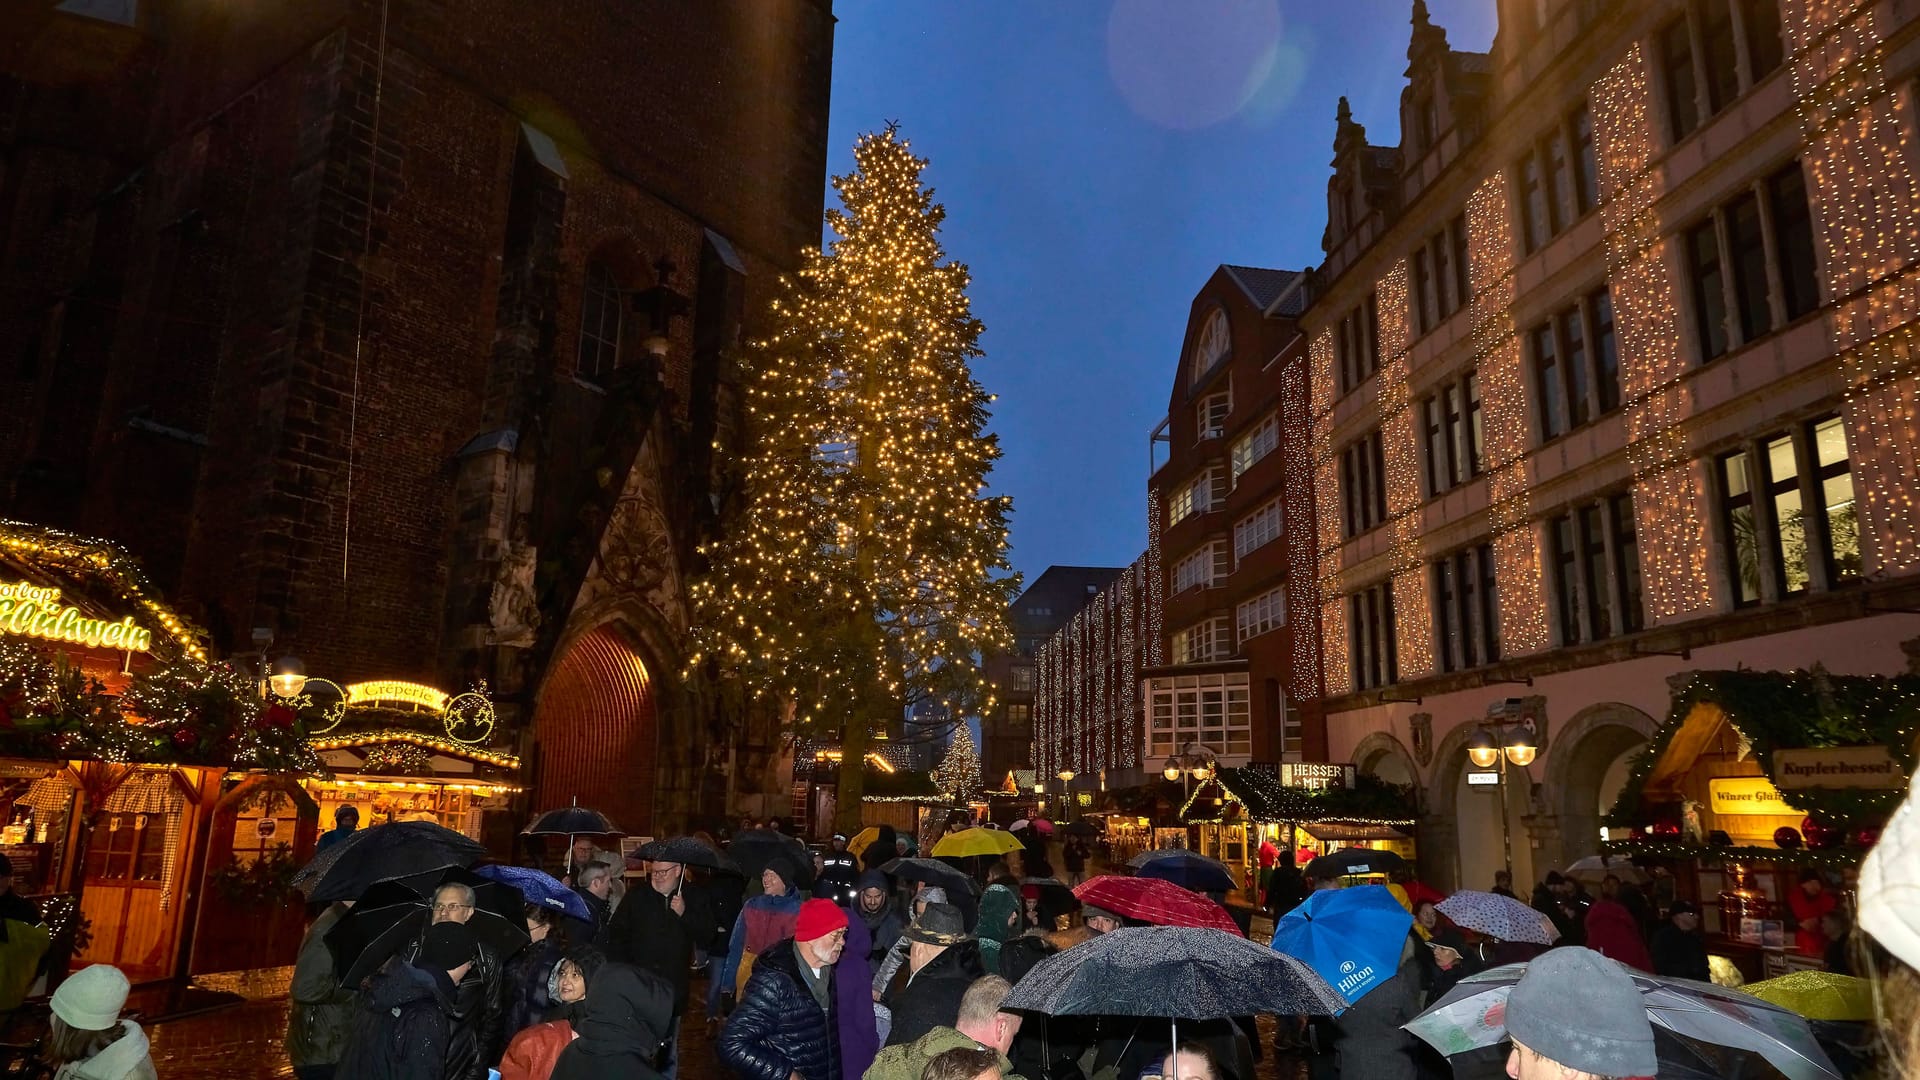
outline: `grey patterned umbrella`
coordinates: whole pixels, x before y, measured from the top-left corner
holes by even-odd
[[[1461,927],[1505,941],[1522,942],[1551,946],[1560,933],[1544,914],[1517,900],[1497,894],[1461,889],[1437,904],[1437,910]]]
[[[1318,974],[1298,959],[1221,930],[1186,927],[1150,926],[1115,930],[1041,960],[1018,982],[1004,1007],[1051,1015],[1108,1015],[1203,1020],[1267,1013],[1286,1015],[1333,1015],[1348,1005]]]

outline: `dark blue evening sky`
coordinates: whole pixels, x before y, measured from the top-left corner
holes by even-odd
[[[1396,142],[1411,0],[1063,0],[1024,4],[959,0],[837,0],[830,171],[849,171],[853,138],[895,119],[929,167],[926,177],[949,212],[943,238],[952,257],[971,265],[973,305],[987,327],[976,375],[998,398],[993,426],[1004,447],[992,486],[1014,497],[1013,563],[1030,580],[1050,564],[1125,565],[1144,548],[1148,434],[1164,414],[1193,295],[1220,262],[1292,268],[1318,264],[1336,100],[1344,93],[1375,144]],[[1455,48],[1485,50],[1494,34],[1494,0],[1429,0]]]

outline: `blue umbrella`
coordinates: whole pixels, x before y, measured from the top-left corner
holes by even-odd
[[[1161,879],[1190,890],[1205,892],[1230,892],[1239,886],[1229,871],[1215,860],[1190,852],[1155,853],[1154,858],[1135,862],[1135,876]]]
[[[1305,901],[1282,917],[1275,930],[1271,948],[1302,960],[1322,976],[1351,1004],[1394,975],[1413,918],[1384,885],[1314,891]]]
[[[554,877],[538,869],[504,864],[490,864],[476,867],[473,872],[477,875],[518,888],[528,903],[544,906],[587,923],[593,924],[593,916],[581,897]]]

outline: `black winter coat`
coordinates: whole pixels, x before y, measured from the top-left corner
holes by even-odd
[[[449,1080],[485,1080],[490,1069],[503,1055],[509,1034],[506,1030],[507,990],[503,961],[489,945],[478,943],[476,959],[454,993],[455,1019],[449,1034],[445,1077]],[[400,954],[399,963],[411,964],[418,956],[423,941],[417,938]],[[352,1072],[340,1071],[340,1076],[353,1076]]]
[[[953,1027],[957,1022],[961,1001],[972,981],[984,973],[976,948],[971,942],[948,947],[910,978],[904,964],[894,985],[884,997],[892,1013],[892,1023],[886,1043],[890,1046],[915,1042],[937,1026]]]
[[[1649,950],[1656,975],[1689,979],[1704,982],[1712,981],[1705,939],[1699,933],[1684,931],[1668,921],[1657,927],[1651,938]]]
[[[834,966],[826,967],[828,1011],[820,1008],[802,978],[793,940],[784,940],[757,958],[739,1005],[728,1019],[716,1047],[721,1062],[745,1080],[785,1080],[796,1071],[805,1080],[841,1080],[840,1051],[836,1019],[832,1014]]]
[[[558,937],[552,935],[540,941],[530,943],[512,956],[506,964],[507,1002],[505,1029],[509,1038],[523,1029],[539,1022],[559,1004],[549,996],[549,984],[553,969],[566,952]]]
[[[674,989],[673,1016],[682,1016],[687,1006],[690,968],[695,947],[709,942],[714,932],[710,909],[702,892],[682,887],[683,913],[675,914],[668,898],[647,885],[631,890],[613,914],[608,934],[607,950],[610,960],[635,966],[661,977]]]
[[[438,1080],[456,1075],[447,1069],[452,1032],[462,1018],[457,1009],[454,988],[444,973],[424,970],[409,963],[394,961],[373,977],[362,1006],[352,1025],[336,1071],[338,1076],[366,1080]]]

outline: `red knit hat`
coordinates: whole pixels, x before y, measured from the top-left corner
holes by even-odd
[[[847,928],[848,922],[846,915],[837,905],[826,899],[815,898],[807,900],[800,909],[795,926],[794,938],[796,942],[807,942],[823,937],[835,931]]]

